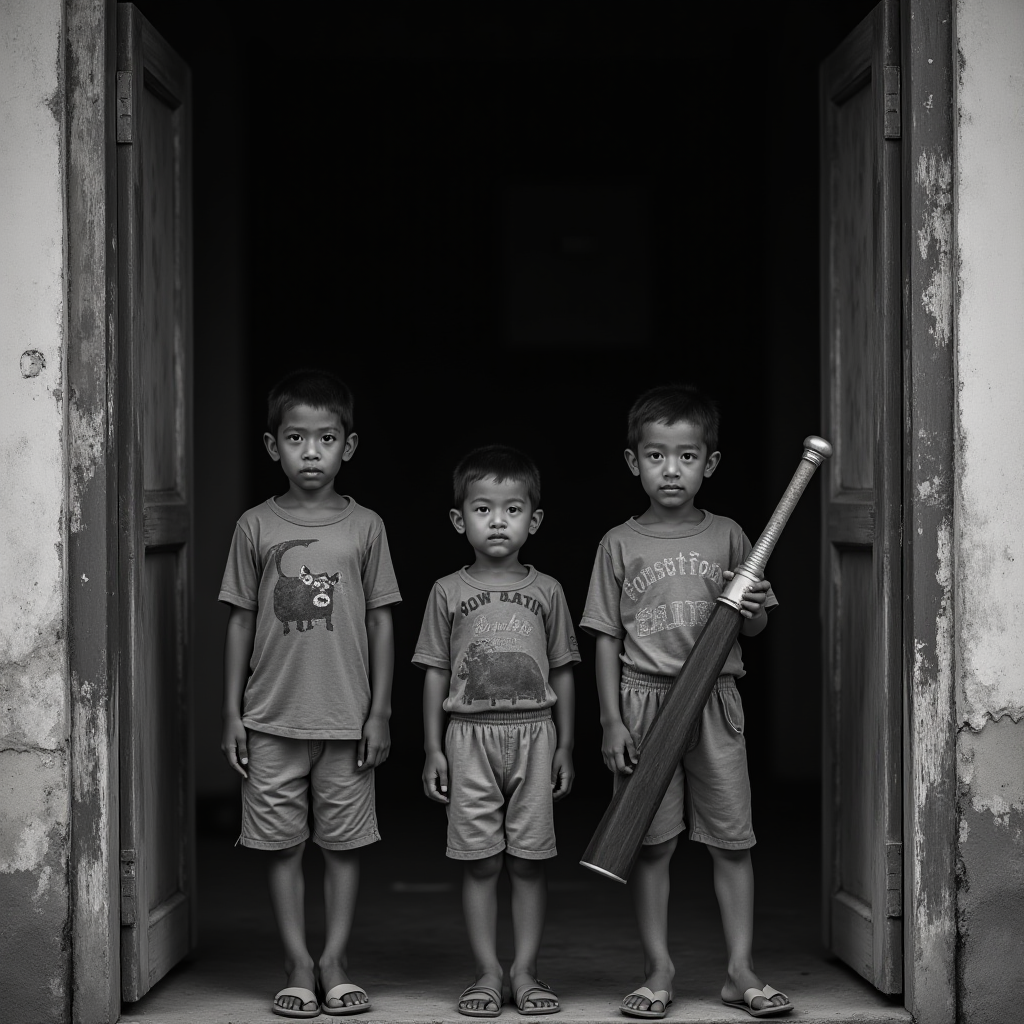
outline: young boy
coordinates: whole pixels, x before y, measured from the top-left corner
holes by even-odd
[[[626,462],[651,500],[647,511],[608,532],[600,543],[581,626],[597,638],[596,673],[603,731],[602,755],[617,788],[631,772],[637,750],[732,572],[750,552],[750,541],[735,522],[694,507],[702,481],[712,475],[722,457],[717,449],[719,416],[715,404],[693,387],[664,385],[647,392],[635,402],[629,414]],[[645,960],[645,983],[622,1000],[621,1012],[634,1017],[662,1018],[672,997],[673,968],[667,941],[670,860],[684,826],[684,779],[688,795],[690,838],[708,845],[728,952],[727,978],[721,992],[723,1001],[760,1017],[792,1010],[788,997],[764,985],[752,968],[753,878],[749,849],[754,845],[741,702],[734,680],[744,674],[738,642],[730,653],[700,722],[697,738],[682,759],[646,837],[631,882]],[[766,626],[768,609],[778,604],[767,581],[761,581],[744,594],[742,635],[755,636]]]
[[[569,794],[573,780],[574,697],[572,663],[580,661],[563,592],[556,580],[519,561],[519,550],[541,524],[539,471],[530,459],[511,448],[495,445],[472,451],[454,472],[454,505],[449,514],[456,531],[466,536],[476,555],[472,564],[436,582],[412,661],[426,671],[423,708],[426,758],[421,780],[427,797],[448,805],[447,857],[464,861],[463,904],[477,978],[460,996],[458,1012],[473,1017],[496,1017],[510,991],[521,1014],[555,1014],[560,1008],[556,995],[537,975],[537,958],[544,922],[546,885],[543,861],[556,855],[552,802]],[[497,955],[497,882],[503,863],[510,875],[515,952],[508,987]],[[442,746],[445,712],[450,718]]]
[[[374,802],[374,769],[388,757],[393,659],[391,605],[401,601],[381,518],[335,491],[335,477],[357,448],[351,393],[341,381],[326,373],[298,371],[287,376],[269,393],[265,448],[287,477],[288,491],[244,513],[236,527],[218,599],[231,605],[226,641],[222,752],[242,778],[243,813],[240,843],[267,852],[271,899],[285,950],[286,987],[276,995],[271,1009],[280,1016],[310,1018],[319,1014],[344,1015],[370,1010],[368,994],[348,978],[346,953],[358,886],[358,848],[379,841]],[[313,841],[324,849],[327,938],[316,968],[306,945],[302,862],[310,803],[314,822]]]

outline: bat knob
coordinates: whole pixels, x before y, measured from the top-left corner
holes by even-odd
[[[826,459],[830,458],[833,453],[833,448],[830,442],[820,436],[812,435],[805,438],[803,442],[804,450],[804,458],[807,458],[816,465],[820,465]]]

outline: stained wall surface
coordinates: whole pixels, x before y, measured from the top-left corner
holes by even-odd
[[[62,142],[64,130],[62,4],[57,0],[0,0],[0,394],[0,577],[5,587],[0,606],[0,908],[0,1020],[27,1022],[65,1019],[68,1004],[66,930],[68,916],[67,847],[69,834],[68,729],[65,631],[63,399],[62,384],[65,302]]]
[[[1011,1020],[1019,1016],[1020,964],[1024,962],[1024,631],[1024,416],[1024,111],[1024,6],[1017,0],[961,0],[957,7],[958,76],[955,196],[959,273],[956,324],[958,403],[956,536],[955,547],[958,729],[959,834],[958,911],[960,935],[958,973],[960,1019],[967,1021]]]

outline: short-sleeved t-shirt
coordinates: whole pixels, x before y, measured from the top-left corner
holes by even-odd
[[[674,677],[682,667],[724,587],[723,570],[736,569],[752,549],[749,539],[735,521],[704,511],[702,522],[683,529],[640,525],[634,518],[606,533],[599,545],[581,626],[589,632],[607,634],[624,640],[621,661],[637,671]],[[721,672],[738,677],[744,674],[739,642],[732,648]],[[777,606],[775,595],[769,590],[765,609]]]
[[[309,522],[271,499],[243,514],[236,525],[218,600],[256,612],[256,636],[243,703],[243,725],[254,730],[297,739],[359,739],[371,704],[365,611],[401,601],[382,519],[350,498],[345,509],[328,521]]]
[[[556,580],[527,565],[528,576],[516,583],[494,588],[472,578],[465,568],[437,581],[427,605],[412,661],[419,666],[441,668],[451,672],[450,690],[443,706],[446,711],[467,714],[491,711],[534,710],[553,706],[557,699],[549,684],[549,670],[581,660],[562,588]]]

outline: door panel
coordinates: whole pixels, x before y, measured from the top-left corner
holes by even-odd
[[[892,106],[891,84],[899,50],[897,3],[881,2],[821,68],[821,267],[822,411],[825,434],[835,439],[835,456],[827,466],[823,500],[822,605],[825,626],[823,724],[823,934],[825,944],[883,992],[894,993],[902,990],[901,873],[901,566],[899,524],[901,493],[900,346],[900,142],[886,135],[886,110]]]
[[[118,390],[120,433],[119,536],[122,652],[119,681],[122,974],[122,998],[136,1001],[195,945],[196,914],[189,617],[191,597],[192,480],[189,424],[191,419],[191,255],[190,94],[188,69],[131,4],[118,4],[118,266],[119,311]]]

